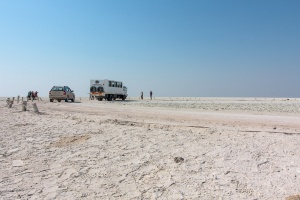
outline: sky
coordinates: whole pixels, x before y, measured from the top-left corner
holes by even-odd
[[[75,91],[76,96],[89,96],[90,79],[109,79],[123,82],[128,88],[128,95],[135,98],[143,90],[145,98],[152,89],[154,97],[296,97],[300,97],[300,0],[294,0],[152,0],[33,0],[0,0],[0,97],[26,96],[29,90],[38,91],[40,96],[47,96],[53,85],[66,85]]]

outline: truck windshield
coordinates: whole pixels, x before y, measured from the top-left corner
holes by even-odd
[[[103,92],[103,90],[104,92],[103,87],[98,87],[97,90],[99,92]]]

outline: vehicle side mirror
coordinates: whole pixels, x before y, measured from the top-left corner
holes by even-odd
[[[74,92],[72,89],[71,92]]]

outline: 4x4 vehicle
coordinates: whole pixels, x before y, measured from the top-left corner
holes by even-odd
[[[90,98],[92,99],[96,98],[97,100],[101,101],[104,99],[108,101],[116,100],[117,99],[121,99],[124,101],[127,97],[127,87],[123,85],[123,83],[119,81],[115,81],[106,79],[102,80],[90,80]]]
[[[70,99],[73,103],[75,100],[75,95],[73,90],[72,90],[67,86],[53,86],[51,90],[49,92],[49,96],[50,102],[54,102],[53,101],[55,98],[59,103],[61,100],[65,100],[65,102],[68,102]]]

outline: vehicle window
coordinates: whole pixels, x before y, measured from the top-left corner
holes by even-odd
[[[70,92],[72,90],[67,86],[65,86],[65,90],[66,92]]]
[[[109,87],[112,87],[112,83],[113,82],[109,81]]]
[[[63,87],[59,87],[55,86],[50,90],[55,91],[63,91]]]

